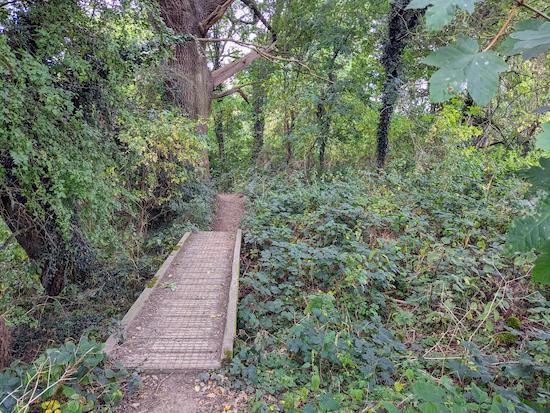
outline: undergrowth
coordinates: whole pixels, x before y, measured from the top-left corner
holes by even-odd
[[[405,170],[397,163],[378,176],[367,172],[349,171],[322,175],[249,179],[242,189],[254,200],[242,225],[245,230],[238,325],[238,338],[233,359],[222,374],[230,376],[232,386],[247,392],[249,411],[325,412],[329,411],[448,412],[521,412],[550,411],[549,290],[529,282],[532,256],[506,257],[503,239],[510,220],[524,207],[521,201],[524,185],[512,173],[529,161],[507,152],[489,149],[484,153],[467,150],[451,156],[430,170]]]
[[[11,236],[6,226],[0,226],[0,241],[6,241],[0,252],[0,364],[10,365],[12,359],[16,359],[11,368],[0,371],[0,412],[18,412],[47,411],[56,412],[113,411],[129,387],[133,389],[139,379],[131,375],[119,365],[112,371],[105,354],[98,355],[109,334],[121,332],[120,320],[185,232],[207,228],[212,218],[215,190],[199,181],[188,180],[180,184],[178,200],[171,205],[168,217],[142,227],[142,231],[128,219],[113,224],[114,234],[108,245],[98,245],[95,251],[102,264],[89,276],[84,285],[69,284],[57,297],[46,296],[40,282],[39,269],[30,263],[24,251]],[[41,410],[35,406],[49,400],[54,402]],[[58,352],[65,354],[60,360],[55,356]],[[81,369],[86,365],[87,373]]]

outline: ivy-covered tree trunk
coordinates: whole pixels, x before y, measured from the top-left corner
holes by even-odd
[[[31,261],[38,265],[40,269],[41,281],[46,293],[52,296],[57,296],[68,283],[83,284],[89,276],[96,261],[90,245],[78,227],[74,218],[69,221],[68,227],[64,232],[60,228],[57,213],[50,207],[46,205],[30,210],[28,199],[21,194],[26,190],[17,180],[18,173],[17,168],[10,156],[5,153],[2,157],[1,165],[6,173],[6,179],[0,190],[0,215]]]
[[[214,116],[214,123],[215,125],[214,130],[216,138],[218,145],[218,152],[221,163],[225,162],[225,147],[223,121],[223,108],[220,108]]]
[[[409,39],[413,31],[421,22],[421,12],[414,10],[404,10],[412,0],[393,0],[390,5],[390,11],[388,17],[388,37],[384,44],[382,61],[386,74],[386,78],[383,86],[382,95],[382,104],[379,115],[379,120],[377,134],[377,159],[378,167],[384,167],[389,144],[388,137],[391,120],[399,95],[399,86],[402,82],[401,77],[403,70],[403,53]]]
[[[284,130],[286,142],[285,143],[286,156],[287,168],[291,168],[293,159],[293,147],[291,137],[295,124],[295,118],[296,114],[294,110],[285,110],[284,123]]]
[[[325,169],[325,161],[326,147],[328,138],[328,134],[330,126],[330,119],[326,112],[325,107],[325,102],[327,96],[323,95],[320,100],[317,106],[317,113],[316,113],[319,124],[319,167],[321,171]]]
[[[253,85],[252,97],[254,128],[253,134],[254,138],[253,145],[253,152],[254,158],[257,158],[263,148],[264,140],[265,117],[264,108],[266,95],[265,88],[261,84]]]

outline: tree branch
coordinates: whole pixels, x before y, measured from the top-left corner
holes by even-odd
[[[491,42],[483,51],[484,52],[488,51],[491,47],[502,34],[514,15],[517,10],[518,6],[519,8],[519,3],[514,6],[507,20],[499,32]]]
[[[0,7],[4,7],[10,4],[16,3],[19,0],[14,0],[12,1],[7,1],[3,3],[0,3]]]
[[[257,7],[257,6],[253,0],[240,0],[249,7],[253,12],[257,19],[259,19],[265,26],[268,29],[272,36],[272,41],[275,42],[277,41],[277,35],[273,30],[271,26],[263,16],[262,14]]]
[[[253,51],[241,58],[217,70],[213,73],[215,82],[214,87],[218,85],[247,66],[260,57],[263,57],[271,61],[280,61],[292,63],[295,63],[305,68],[311,76],[332,84],[336,83],[328,79],[314,73],[307,65],[300,61],[295,59],[288,59],[268,54],[275,49],[275,43],[269,46],[260,46],[250,43],[244,42],[229,38],[197,38],[193,40],[205,42],[233,42],[247,48],[253,49]],[[225,71],[232,71],[234,65],[241,64],[247,63],[239,69],[235,71],[230,75],[226,77],[222,73]],[[217,77],[224,79],[217,83]]]
[[[220,99],[230,95],[234,93],[239,93],[247,103],[247,104],[251,104],[250,103],[246,95],[242,89],[241,90],[242,86],[240,87],[236,87],[223,92],[212,96],[212,99]]]
[[[27,229],[20,230],[14,233],[11,233],[7,240],[0,246],[0,251],[2,251],[7,248],[7,247],[12,240],[17,236],[26,232],[30,230],[33,227],[28,227],[30,228],[25,228]]]
[[[255,48],[255,49],[246,55],[228,64],[213,72],[214,88],[229,78],[245,68],[253,62],[261,57],[264,53],[268,53],[275,49],[275,43],[268,46]],[[200,41],[211,41],[218,40],[220,39],[196,39]],[[234,41],[239,44],[243,42]]]
[[[235,0],[228,0],[221,5],[216,6],[215,10],[204,20],[199,24],[199,28],[203,36],[205,36],[209,28],[213,26],[217,22],[221,19],[229,7]]]
[[[519,6],[523,6],[549,21],[550,21],[550,16],[549,16],[543,12],[531,6],[524,3],[524,0],[516,0],[516,2]]]

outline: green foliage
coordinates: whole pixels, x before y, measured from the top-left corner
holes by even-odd
[[[116,14],[114,9],[105,15],[110,21],[89,18],[75,2],[36,2],[28,10],[14,9],[19,16],[3,23],[5,29],[0,37],[0,53],[8,64],[2,68],[0,84],[2,105],[5,109],[0,116],[0,151],[13,160],[2,163],[0,172],[4,181],[15,179],[27,206],[37,219],[44,219],[48,209],[54,209],[58,217],[57,224],[66,229],[77,207],[100,224],[119,207],[113,194],[110,176],[107,172],[116,146],[103,135],[99,124],[112,125],[115,101],[121,101],[121,79],[132,72],[133,66],[121,56],[126,45],[114,37],[111,30],[99,30],[105,23],[114,25],[121,16]],[[24,34],[19,29],[20,24],[35,28]],[[68,25],[59,25],[59,21],[66,21]],[[97,33],[91,40],[89,33]]]
[[[487,411],[502,405],[531,412],[522,400],[533,401],[536,387],[547,388],[548,355],[534,343],[528,354],[518,355],[515,346],[499,347],[499,360],[479,350],[497,339],[495,330],[503,328],[502,317],[513,305],[524,321],[523,334],[528,331],[530,344],[541,338],[531,328],[539,317],[550,317],[550,308],[542,294],[532,304],[528,296],[517,293],[527,266],[516,266],[503,255],[504,233],[511,218],[511,206],[521,193],[522,185],[509,170],[526,161],[507,153],[506,165],[502,164],[504,152],[493,148],[484,155],[474,151],[461,151],[431,170],[399,170],[391,168],[379,178],[368,173],[354,172],[284,178],[248,179],[245,188],[247,195],[256,198],[245,219],[244,260],[248,269],[241,279],[242,291],[238,315],[238,340],[231,365],[224,372],[231,377],[232,385],[252,395],[249,406],[255,411],[282,410],[312,412],[367,410],[383,399],[389,412],[393,401],[407,411],[462,411],[468,404],[472,411]],[[426,372],[442,380],[443,387],[427,383]],[[526,307],[540,307],[540,313],[528,313]],[[521,379],[523,388],[513,387]],[[285,401],[284,408],[273,399]]]
[[[140,376],[131,375],[119,364],[115,365],[116,372],[109,367],[106,353],[102,352],[104,344],[98,343],[83,336],[78,343],[68,342],[63,346],[49,349],[26,368],[19,367],[17,362],[0,374],[0,406],[4,412],[26,413],[32,411],[34,405],[42,403],[42,408],[67,412],[112,411],[120,402],[122,398],[121,386],[124,382],[131,394],[142,387]]]
[[[529,214],[515,220],[511,223],[507,238],[507,247],[510,253],[530,253],[533,249],[541,252],[534,262],[535,266],[533,269],[533,281],[539,282],[545,284],[550,284],[550,244],[550,233],[548,232],[550,216],[550,207],[548,195],[550,191],[548,179],[548,170],[550,167],[550,160],[542,156],[539,160],[540,166],[533,166],[526,170],[521,175],[530,182],[532,186],[529,193],[532,196],[536,195],[540,198],[535,200],[535,207]]]
[[[203,147],[196,132],[196,124],[176,111],[152,109],[145,113],[135,112],[119,119],[121,131],[119,138],[126,148],[124,162],[117,179],[128,190],[127,203],[140,233],[144,233],[151,223],[184,213],[185,203],[184,198],[184,186],[187,181],[196,179],[194,168],[198,167],[200,151]]]
[[[468,37],[459,37],[455,45],[442,47],[424,59],[423,63],[442,68],[433,74],[430,80],[430,98],[432,102],[444,102],[454,95],[466,89],[475,101],[481,106],[488,105],[499,85],[499,73],[508,70],[507,64],[493,52],[489,51],[480,53],[478,42]]]
[[[430,31],[437,31],[441,29],[452,21],[458,5],[459,6],[470,14],[474,12],[475,4],[482,0],[467,0],[463,1],[447,0],[413,0],[406,9],[422,9],[427,7],[426,16],[426,22]]]
[[[507,55],[513,55],[520,54],[526,60],[533,58],[547,51],[550,46],[550,22],[544,22],[536,20],[526,20],[518,22],[515,26],[514,31],[503,43],[499,51]]]

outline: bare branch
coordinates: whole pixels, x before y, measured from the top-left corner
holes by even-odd
[[[491,42],[483,51],[484,52],[488,51],[497,40],[502,34],[509,23],[516,12],[518,7],[519,7],[519,3],[517,3],[512,10],[507,20],[500,30],[499,32]]]
[[[241,88],[242,87],[237,87],[230,89],[221,93],[213,95],[211,99],[220,99],[235,93],[239,93],[248,104],[250,104],[249,100],[244,92]]]
[[[516,3],[520,6],[526,7],[528,9],[534,12],[545,19],[549,21],[550,21],[550,16],[549,16],[543,12],[531,6],[524,3],[524,0],[516,0]]]
[[[253,0],[240,0],[244,3],[252,10],[256,18],[260,20],[265,26],[268,29],[272,36],[272,42],[276,42],[277,38],[276,34],[273,30],[271,26],[263,16],[262,14],[257,7],[257,6]]]
[[[12,1],[8,1],[1,3],[0,2],[0,7],[4,7],[10,4],[16,3],[16,2],[20,0],[14,0]]]

